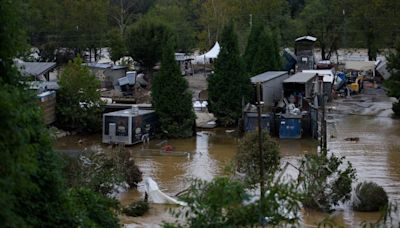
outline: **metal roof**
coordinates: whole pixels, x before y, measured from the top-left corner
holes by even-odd
[[[87,66],[93,68],[107,69],[110,68],[110,69],[115,70],[124,69],[128,67],[126,66],[116,65],[108,63],[84,63],[86,64],[82,64]]]
[[[252,83],[263,82],[269,81],[273,79],[283,75],[287,75],[287,71],[268,71],[261,74],[255,76],[251,78],[251,81]]]
[[[315,79],[314,78],[316,74],[314,73],[306,73],[300,72],[298,73],[297,73],[292,76],[291,76],[285,80],[284,81],[283,83],[299,83],[303,84],[313,79]]]
[[[138,109],[136,113],[132,112],[132,107],[131,109],[127,109],[113,112],[102,114],[105,116],[121,116],[130,117],[139,116],[151,113],[155,113],[155,111],[153,110],[146,110]]]
[[[28,76],[37,76],[45,74],[50,71],[54,69],[56,67],[56,63],[54,62],[23,62],[21,61],[16,63],[17,66],[20,70],[23,75]]]
[[[316,37],[308,36],[304,36],[300,37],[296,39],[295,38],[295,42],[306,40],[306,41],[310,41],[314,42],[318,39]]]

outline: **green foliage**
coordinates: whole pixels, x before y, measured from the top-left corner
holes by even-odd
[[[272,32],[265,29],[261,23],[257,22],[252,28],[251,32],[248,39],[246,50],[244,55],[244,59],[246,64],[246,69],[250,76],[254,76],[267,71],[275,70],[279,70],[282,68],[278,40],[276,32]]]
[[[301,17],[303,25],[305,29],[306,34],[311,35],[317,37],[317,42],[321,49],[321,59],[330,59],[331,55],[337,50],[340,40],[340,33],[342,32],[344,24],[344,18],[343,12],[346,8],[342,5],[342,1],[338,0],[310,0],[312,1],[307,1],[303,11],[301,13]]]
[[[146,14],[146,17],[150,18],[158,23],[166,25],[173,33],[176,39],[176,43],[177,49],[181,52],[190,52],[194,46],[195,38],[195,33],[192,22],[190,16],[192,12],[185,8],[185,4],[181,1],[171,3],[157,4]]]
[[[109,152],[101,151],[86,151],[80,154],[76,157],[71,157],[71,155],[63,154],[65,163],[64,166],[64,174],[67,178],[67,182],[70,187],[76,187],[84,186],[98,193],[105,195],[112,194],[116,186],[120,186],[122,183],[126,182],[131,188],[135,188],[140,181],[142,181],[142,174],[128,150],[114,150]]]
[[[126,55],[126,49],[124,40],[121,34],[115,31],[113,31],[109,34],[110,46],[109,50],[110,52],[110,59],[114,62],[118,61],[121,58]]]
[[[192,105],[191,95],[188,91],[188,82],[182,77],[178,66],[174,58],[174,52],[170,41],[168,42],[163,50],[163,53],[160,71],[155,76],[152,87],[152,102],[161,125],[161,129],[163,133],[170,137],[187,137],[192,136],[195,117]]]
[[[394,102],[392,105],[392,109],[394,113],[394,116],[398,118],[399,116],[400,118],[400,102]]]
[[[355,198],[353,201],[353,209],[357,211],[378,211],[383,208],[387,206],[388,202],[388,197],[386,191],[380,186],[373,182],[362,182],[357,185],[355,189]]]
[[[389,89],[389,96],[394,96],[392,97],[400,98],[400,41],[398,41],[396,45],[395,50],[389,53],[387,57],[388,62],[387,63],[387,67],[391,75],[391,76],[388,81],[385,82],[385,86]]]
[[[336,157],[333,153],[329,157],[325,152],[320,154],[314,154],[306,155],[301,161],[298,180],[304,192],[303,206],[310,208],[329,211],[335,206],[350,199],[352,187],[351,186],[356,177],[356,172],[351,163],[347,161],[347,166],[344,170],[339,167],[343,165],[344,157]]]
[[[69,192],[71,200],[72,206],[75,211],[78,222],[77,226],[82,227],[120,227],[119,221],[114,212],[119,208],[119,204],[117,200],[108,198],[96,193],[89,189],[83,188],[75,188]]]
[[[163,46],[167,40],[171,39],[172,34],[166,26],[158,22],[153,21],[150,17],[150,19],[143,18],[132,27],[128,30],[126,44],[129,55],[136,61],[143,65],[147,70],[151,71],[155,64],[161,60]]]
[[[252,89],[250,80],[245,73],[244,67],[241,59],[239,53],[237,38],[234,32],[233,22],[224,28],[221,40],[221,49],[218,58],[215,63],[215,73],[208,78],[209,105],[210,111],[214,113],[218,119],[223,125],[227,126],[236,124],[237,121],[241,115],[242,107],[242,99],[246,103],[249,99]]]
[[[239,181],[230,179],[226,177],[219,177],[210,182],[199,180],[194,180],[191,185],[187,194],[182,197],[188,204],[189,210],[184,209],[173,212],[177,218],[185,217],[184,227],[230,227],[253,226],[258,224],[260,220],[260,215],[259,200],[255,200],[245,184]],[[296,192],[295,186],[291,184],[286,184],[279,183],[275,184],[271,184],[265,195],[264,208],[261,213],[267,220],[268,224],[294,223],[299,219],[298,214],[300,207],[299,196]],[[164,224],[164,227],[175,227],[171,224]],[[174,225],[179,227],[181,225]],[[182,224],[177,222],[176,224]]]
[[[130,216],[135,217],[144,215],[149,209],[149,205],[148,202],[140,200],[140,201],[135,202],[131,204],[124,208],[122,212],[127,215]]]
[[[94,74],[86,67],[82,65],[82,60],[78,57],[73,61],[68,63],[61,75],[59,82],[60,88],[57,93],[57,104],[56,108],[57,112],[57,123],[61,128],[69,130],[75,130],[81,132],[95,132],[101,130],[101,106],[100,93],[98,90],[100,86],[100,83]]]
[[[260,180],[260,158],[258,140],[258,133],[254,131],[246,133],[244,137],[240,140],[237,153],[235,159],[237,164],[237,168],[239,172],[246,174],[246,179],[252,184],[257,184]],[[262,137],[262,144],[265,179],[272,178],[279,167],[280,158],[279,155],[279,146],[277,142],[269,136],[268,132],[263,132]]]

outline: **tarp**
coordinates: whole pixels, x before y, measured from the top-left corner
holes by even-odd
[[[149,202],[157,204],[175,204],[183,206],[186,206],[187,204],[185,202],[179,201],[167,195],[160,190],[157,184],[152,178],[148,177],[146,178],[145,179],[145,189],[147,193],[149,198],[148,197]]]
[[[214,59],[217,58],[220,51],[220,46],[218,42],[216,42],[214,46],[206,53],[202,55],[196,56],[194,60],[195,63],[200,64],[209,63],[210,61],[210,59]]]
[[[375,67],[375,61],[345,61],[345,69],[348,70],[363,71],[367,71],[369,70],[374,71]]]

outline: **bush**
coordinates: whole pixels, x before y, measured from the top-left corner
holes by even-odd
[[[394,102],[392,105],[392,109],[394,113],[394,116],[398,118],[400,118],[400,101],[398,102]]]
[[[135,202],[124,208],[122,212],[127,215],[130,216],[135,217],[144,215],[149,209],[149,205],[148,202],[141,200],[136,202]]]
[[[352,187],[351,186],[353,181],[356,177],[356,172],[351,163],[347,161],[347,166],[344,170],[339,168],[343,163],[345,157],[337,157],[333,154],[328,157],[327,153],[307,155],[301,160],[301,165],[299,171],[299,177],[298,179],[304,192],[303,204],[305,207],[327,211],[331,211],[333,206],[337,206],[340,202],[344,202],[350,199]]]
[[[361,182],[363,183],[359,183],[355,189],[355,194],[353,202],[353,206],[354,210],[359,211],[369,212],[374,211],[379,211],[379,210],[384,208],[388,203],[388,198],[387,194],[384,189],[380,186],[373,182]]]
[[[70,191],[70,196],[72,201],[72,205],[71,205],[76,212],[76,216],[78,223],[77,227],[119,227],[119,221],[114,212],[119,208],[119,204],[117,200],[108,198],[100,194],[96,193],[89,189],[85,188],[75,188]]]
[[[258,183],[260,180],[260,158],[259,154],[258,133],[256,132],[249,132],[242,138],[239,144],[238,151],[236,155],[236,159],[237,167],[238,171],[246,174],[246,179],[252,184]],[[265,180],[269,176],[273,176],[276,171],[279,167],[280,158],[279,155],[279,146],[277,142],[271,138],[267,132],[263,132],[262,141],[263,156],[265,175]]]

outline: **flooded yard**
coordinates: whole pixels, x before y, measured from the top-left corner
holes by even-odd
[[[400,203],[400,120],[391,119],[391,103],[388,97],[363,95],[363,96],[334,101],[331,105],[331,111],[328,115],[328,148],[331,153],[344,156],[351,162],[356,169],[358,182],[365,181],[373,181],[382,186],[387,191],[390,200]],[[151,177],[158,183],[161,190],[172,196],[184,189],[188,186],[191,178],[200,178],[208,180],[223,173],[226,166],[230,164],[235,155],[237,142],[235,138],[226,133],[224,128],[208,131],[198,131],[196,138],[168,140],[168,144],[172,145],[176,151],[189,152],[189,156],[149,156],[139,150],[144,146],[138,145],[126,148],[134,154],[136,162],[143,173],[143,177]],[[364,213],[354,212],[350,209],[350,205],[341,205],[332,215],[309,210],[303,210],[301,225],[305,227],[312,227],[329,215],[337,224],[347,227],[359,226],[362,221],[374,221],[379,217],[379,213]],[[318,141],[311,139],[302,139],[300,140],[279,140],[281,151],[282,163],[288,161],[295,165],[303,154],[316,153]],[[168,211],[169,206],[151,205],[150,211],[143,217],[134,218],[121,216],[122,223],[143,226],[153,226],[172,219]],[[80,139],[77,135],[61,138],[54,147],[62,149],[81,149],[100,146],[105,149],[110,149],[109,145],[102,145],[100,135]],[[125,192],[120,195],[121,204],[126,205],[143,197],[144,185],[140,183],[138,189]],[[148,148],[159,149],[161,140],[152,140]],[[287,170],[288,176],[297,176],[295,168],[291,168]],[[359,141],[345,141],[350,137],[358,137]]]

